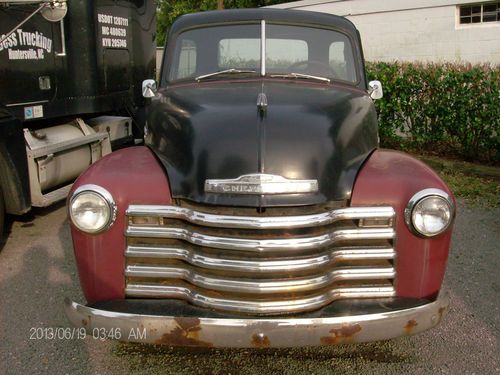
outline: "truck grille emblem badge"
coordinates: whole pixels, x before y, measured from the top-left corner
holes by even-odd
[[[234,179],[209,179],[205,181],[205,193],[230,194],[263,195],[266,194],[284,194],[307,193],[314,193],[318,191],[318,184],[317,180],[302,180],[288,179],[282,176],[266,174],[247,174]]]

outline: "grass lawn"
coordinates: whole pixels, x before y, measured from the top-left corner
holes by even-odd
[[[416,157],[423,161],[437,171],[453,192],[456,197],[464,198],[468,203],[477,206],[488,206],[495,207],[500,205],[500,167],[482,165],[460,161],[445,159],[439,157],[416,155]]]

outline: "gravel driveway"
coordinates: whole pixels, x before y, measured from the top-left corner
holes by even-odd
[[[63,299],[67,296],[78,302],[83,301],[74,263],[68,226],[63,205],[44,210],[38,210],[21,221],[14,222],[8,239],[0,253],[0,374],[39,373],[85,373],[114,374],[131,373],[204,374],[325,374],[334,373],[437,374],[500,374],[499,354],[500,304],[500,208],[469,208],[459,201],[459,210],[445,284],[450,293],[452,309],[440,327],[417,336],[401,338],[384,342],[333,347],[288,349],[210,350],[179,349],[127,344],[91,339],[37,338],[37,334],[46,328],[53,329],[69,327],[63,311]]]

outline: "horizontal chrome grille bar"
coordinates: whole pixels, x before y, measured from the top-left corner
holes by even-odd
[[[367,268],[350,268],[346,269],[338,268],[330,271],[325,274],[315,275],[311,277],[307,277],[282,279],[262,279],[252,280],[240,278],[214,277],[181,267],[151,266],[132,265],[126,267],[125,276],[130,277],[158,278],[181,279],[199,287],[211,290],[230,292],[264,294],[268,293],[301,292],[320,289],[338,281],[351,280],[393,279],[395,275],[395,270],[391,267]]]
[[[350,298],[378,298],[391,297],[395,296],[394,288],[391,286],[352,288],[343,288],[333,289],[321,294],[303,298],[283,300],[262,301],[245,299],[217,298],[185,287],[135,283],[126,285],[126,293],[128,297],[161,298],[173,298],[185,300],[195,305],[202,307],[257,314],[296,313],[319,308],[339,299]]]
[[[326,265],[340,261],[394,259],[395,255],[394,249],[390,248],[359,248],[335,250],[329,250],[315,256],[304,258],[276,260],[257,260],[251,258],[245,259],[237,259],[213,257],[200,254],[192,250],[178,247],[165,247],[129,246],[126,250],[125,254],[127,258],[140,258],[171,259],[181,260],[198,267],[217,270],[256,272],[275,272],[312,270]]]
[[[344,240],[363,240],[394,239],[395,233],[392,228],[347,229],[324,234],[318,236],[266,239],[254,239],[225,237],[202,234],[185,228],[171,228],[129,225],[125,234],[130,237],[142,237],[165,238],[176,239],[186,241],[192,244],[206,247],[247,251],[261,252],[274,250],[286,252],[320,248]]]
[[[219,215],[201,212],[186,208],[174,206],[160,206],[132,205],[127,210],[126,214],[129,216],[152,217],[161,217],[165,218],[178,219],[202,226],[215,227],[247,229],[286,229],[321,226],[331,224],[343,220],[370,219],[392,219],[396,213],[392,207],[355,207],[343,208],[321,213],[315,214],[295,216],[270,216],[264,217]]]

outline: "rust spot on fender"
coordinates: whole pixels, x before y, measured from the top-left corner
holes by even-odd
[[[362,330],[361,324],[347,324],[342,326],[342,327],[338,329],[333,329],[329,332],[333,335],[321,337],[320,340],[321,344],[326,345],[333,345],[343,343],[349,343],[353,341],[354,335]]]
[[[212,347],[214,344],[200,340],[199,339],[199,333],[201,330],[199,318],[182,317],[178,317],[174,319],[177,326],[170,332],[163,335],[160,339],[155,342],[158,344],[162,344],[176,346],[208,347]]]
[[[88,325],[89,327],[92,321],[92,317],[91,315],[87,315],[87,317],[88,319],[83,318],[82,321],[83,326],[87,327]]]
[[[253,333],[251,342],[254,347],[259,348],[266,348],[270,347],[271,343],[268,337],[262,334],[254,334]]]
[[[406,335],[411,335],[414,329],[418,324],[415,319],[412,319],[407,322],[407,323],[404,327],[404,328]]]

